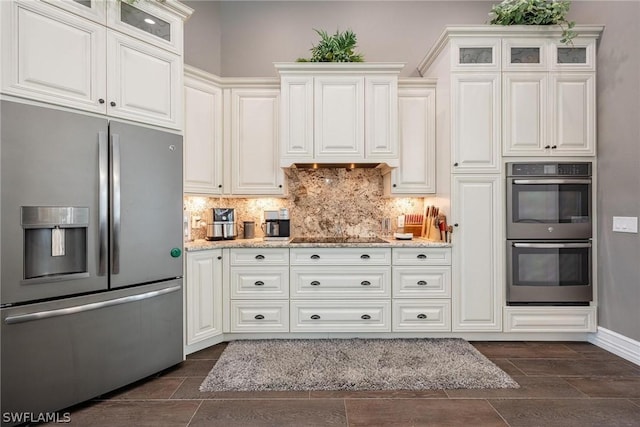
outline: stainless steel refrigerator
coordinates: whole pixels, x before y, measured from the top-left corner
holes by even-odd
[[[88,115],[3,100],[0,106],[1,266],[0,298],[1,310],[1,410],[4,424],[14,424],[20,413],[38,414],[65,408],[158,372],[183,360],[182,297],[182,137],[176,134]],[[17,418],[10,422],[5,413]]]

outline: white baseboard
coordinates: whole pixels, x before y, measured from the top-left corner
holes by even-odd
[[[634,340],[613,331],[598,326],[596,334],[589,334],[588,341],[593,344],[615,354],[640,366],[640,342]]]

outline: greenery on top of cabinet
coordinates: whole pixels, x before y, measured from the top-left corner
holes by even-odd
[[[296,62],[363,62],[364,58],[362,54],[354,52],[357,45],[357,36],[353,31],[349,30],[342,32],[336,30],[336,34],[330,35],[325,31],[314,29],[321,38],[320,42],[310,49],[312,54],[310,59],[302,58],[298,58]]]
[[[498,4],[493,6],[489,15],[490,19],[490,24],[509,25],[559,25],[563,30],[561,42],[567,44],[577,35],[573,29],[575,25],[575,21],[567,21],[566,16],[570,6],[570,1],[566,0],[505,0]]]

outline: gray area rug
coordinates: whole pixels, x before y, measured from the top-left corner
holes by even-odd
[[[275,339],[238,341],[230,342],[216,364],[200,386],[201,392],[228,391],[305,390],[416,390],[437,389],[518,388],[519,384],[463,339]]]

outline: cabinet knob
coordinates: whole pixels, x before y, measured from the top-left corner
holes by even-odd
[[[316,260],[316,259],[320,259],[320,256],[316,254],[314,254],[310,256],[310,258]]]
[[[458,227],[458,223],[454,223],[454,227]]]
[[[422,286],[426,286],[427,284],[427,282],[423,280],[421,280],[417,282],[417,285]]]
[[[310,285],[313,286],[319,286],[320,284],[320,282],[318,281],[314,281],[310,282]]]
[[[392,187],[395,187],[393,188],[397,187],[397,184],[393,184]]]
[[[219,183],[218,188],[222,188],[222,184],[220,184]]]
[[[264,319],[264,315],[259,314],[255,316],[254,315],[254,319],[258,320],[262,320]]]
[[[455,167],[456,167],[460,164],[457,162],[456,162],[452,165]]]
[[[283,186],[284,185],[280,184],[279,183],[278,188],[282,188]]]
[[[309,317],[312,318],[310,319],[316,320],[320,319],[320,316],[318,315],[313,315]]]
[[[371,316],[367,314],[365,314],[361,316],[361,319],[366,320],[372,319],[371,318]]]
[[[112,101],[110,102],[110,106],[115,107],[116,106],[116,102]]]
[[[105,102],[105,100],[101,98],[98,100],[99,104],[104,104]]]
[[[419,259],[425,259],[428,257],[424,254],[418,254],[417,257]]]
[[[363,286],[370,286],[371,284],[370,282],[365,280],[366,281],[362,281],[361,284]]]
[[[551,149],[557,149],[557,145],[553,145],[552,147],[551,145]]]
[[[264,284],[264,282],[262,281],[257,281],[253,284],[256,286],[263,286]]]
[[[265,259],[264,255],[259,254],[255,256],[255,259],[258,260],[263,260]]]
[[[552,148],[551,147],[550,145],[547,145],[543,148],[548,149]]]
[[[418,314],[417,317],[419,319],[426,319],[427,317],[427,315],[423,314]]]
[[[218,256],[217,259],[220,260],[222,259],[222,256]]]

